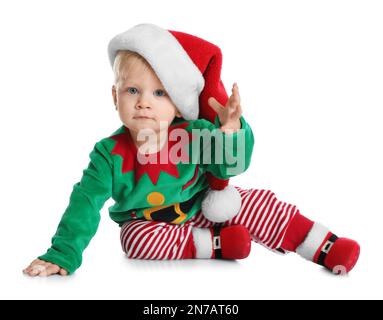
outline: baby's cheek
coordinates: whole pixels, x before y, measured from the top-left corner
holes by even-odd
[[[133,116],[132,117],[131,113],[125,110],[121,110],[120,108],[119,113],[119,115],[121,119],[121,120],[129,122],[131,121]]]

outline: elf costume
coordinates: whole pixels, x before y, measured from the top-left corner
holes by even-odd
[[[113,38],[107,47],[111,66],[119,50],[128,50],[136,52],[145,58],[158,76],[170,97],[182,114],[182,118],[175,118],[168,130],[168,141],[159,152],[149,155],[145,165],[137,159],[143,156],[137,149],[127,128],[123,126],[110,136],[98,142],[91,153],[89,166],[85,169],[81,181],[74,185],[69,204],[52,239],[52,246],[40,259],[52,262],[72,273],[81,265],[82,253],[97,230],[100,219],[100,211],[106,200],[112,197],[116,203],[109,209],[110,217],[121,226],[121,245],[129,258],[150,259],[219,258],[230,259],[242,259],[250,255],[251,239],[274,251],[284,253],[292,251],[337,273],[349,272],[359,257],[359,245],[351,239],[338,238],[323,226],[304,217],[295,206],[278,200],[273,192],[267,190],[243,189],[228,185],[229,178],[243,172],[249,167],[254,143],[253,132],[242,115],[240,119],[242,131],[221,135],[222,139],[211,139],[208,144],[193,144],[197,141],[192,129],[205,130],[215,137],[221,125],[217,116],[207,102],[210,97],[216,98],[222,105],[226,105],[228,97],[221,80],[222,55],[220,49],[212,43],[185,33],[163,29],[151,24],[140,24]],[[189,151],[175,161],[169,154],[172,148],[179,146]],[[170,138],[175,129],[183,132],[188,139],[173,142]],[[222,162],[214,161],[216,152],[222,152]],[[211,155],[212,163],[204,161],[207,153]],[[232,158],[238,159],[233,165]],[[239,158],[243,166],[238,166]]]

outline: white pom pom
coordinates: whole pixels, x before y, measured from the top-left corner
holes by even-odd
[[[241,207],[241,197],[238,191],[234,186],[228,185],[225,189],[221,190],[213,190],[211,189],[207,191],[204,198],[202,202],[202,214],[210,221],[219,223],[224,222],[232,218],[237,215]]]

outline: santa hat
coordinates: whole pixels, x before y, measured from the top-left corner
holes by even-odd
[[[219,47],[201,38],[178,31],[167,30],[152,24],[140,24],[116,36],[109,42],[108,51],[110,63],[113,67],[115,58],[119,50],[129,50],[140,54],[151,66],[163,85],[165,89],[185,120],[194,120],[201,118],[214,123],[216,113],[208,104],[208,98],[213,97],[222,105],[226,105],[228,96],[221,80],[222,53]],[[229,180],[222,180],[207,172],[207,179],[211,189],[206,194],[202,204],[202,212],[207,219],[216,222],[223,222],[230,219],[238,213],[241,205],[241,198],[237,190],[232,186],[228,185]]]

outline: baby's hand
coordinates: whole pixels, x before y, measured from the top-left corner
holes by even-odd
[[[218,102],[214,97],[210,97],[208,100],[209,105],[214,109],[218,116],[221,124],[221,130],[226,133],[231,133],[237,131],[241,128],[240,117],[242,113],[240,102],[239,90],[237,84],[238,83],[233,83],[232,94],[229,99],[225,107]]]
[[[35,259],[25,270],[24,268],[23,273],[27,274],[30,276],[49,276],[53,274],[59,274],[63,276],[67,275],[68,273],[66,270],[55,264],[38,259]]]

